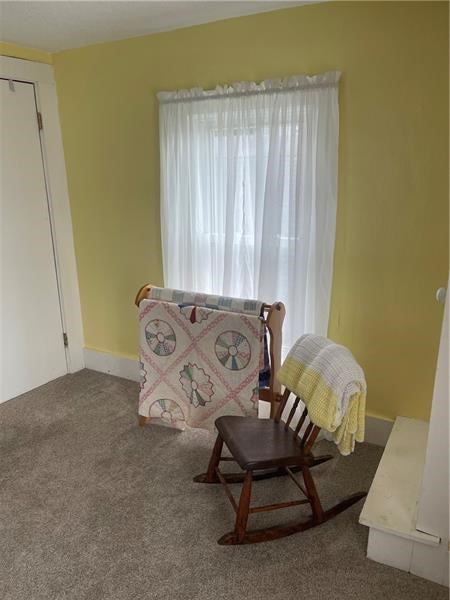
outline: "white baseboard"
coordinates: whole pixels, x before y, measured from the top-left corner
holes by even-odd
[[[105,373],[114,375],[123,378],[138,382],[139,380],[139,364],[137,360],[118,355],[98,351],[86,348],[84,350],[84,358],[86,368]]]
[[[449,555],[445,542],[437,545],[432,545],[386,533],[370,527],[367,551],[367,557],[371,560],[409,572],[423,578],[448,587],[449,583]]]
[[[101,372],[110,374],[134,381],[139,381],[139,365],[137,360],[121,356],[85,348],[84,351],[84,357],[86,368]],[[365,441],[380,446],[385,446],[390,434],[393,425],[392,421],[387,420],[371,416],[366,416],[366,430]],[[265,416],[265,412],[268,407],[267,403],[260,402],[260,416]]]

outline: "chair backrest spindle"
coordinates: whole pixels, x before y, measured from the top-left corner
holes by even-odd
[[[284,429],[287,431],[294,415],[296,411],[298,405],[301,399],[297,396],[294,402],[290,411],[287,419],[285,423]]]
[[[321,428],[315,425],[312,429],[308,439],[306,441],[305,439],[304,452],[305,455],[309,454],[319,433],[321,429]]]
[[[305,406],[301,416],[298,422],[294,431],[295,436],[297,436],[299,433],[305,421],[306,417],[308,413],[306,406]]]
[[[314,424],[310,421],[307,426],[303,435],[301,438],[301,446],[304,448],[308,439],[309,436],[314,426]]]
[[[274,418],[275,422],[279,423],[281,419],[282,414],[286,405],[288,399],[290,395],[290,391],[286,388],[282,396],[276,413]]]
[[[294,435],[299,438],[300,445],[303,450],[304,454],[309,454],[318,435],[321,428],[316,426],[310,419],[305,428],[304,427],[308,413],[307,407],[304,406],[300,417],[294,430]],[[297,395],[291,407],[286,421],[284,423],[281,419],[291,393],[287,388],[285,390],[281,397],[277,411],[274,418],[275,422],[279,423],[281,422],[284,426],[284,430],[288,431],[299,406],[301,407],[301,398]],[[301,431],[303,427],[304,429],[303,434]]]

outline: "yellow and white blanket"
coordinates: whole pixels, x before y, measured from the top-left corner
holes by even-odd
[[[290,351],[277,375],[279,382],[299,397],[306,405],[309,417],[314,424],[331,433],[334,440],[341,454],[347,455],[354,451],[355,441],[361,442],[364,440],[365,416],[366,384],[364,372],[348,349],[326,338],[310,334],[306,334],[299,338]]]

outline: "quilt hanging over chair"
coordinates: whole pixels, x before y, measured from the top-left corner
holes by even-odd
[[[139,415],[150,418],[150,422],[180,429],[191,427],[203,428],[213,431],[215,419],[222,414],[237,415],[256,415],[259,393],[259,374],[263,358],[263,347],[264,325],[260,316],[261,304],[254,301],[239,301],[239,305],[232,299],[214,298],[217,308],[211,308],[212,302],[205,306],[205,299],[197,298],[199,306],[191,304],[196,298],[178,296],[170,296],[171,302],[154,298],[142,300],[139,305],[141,385],[139,407]],[[230,302],[235,310],[241,310],[246,312],[230,312]],[[153,293],[162,298],[156,287]]]

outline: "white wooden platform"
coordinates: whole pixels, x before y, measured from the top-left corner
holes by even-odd
[[[369,527],[369,537],[367,553],[368,558],[421,576],[448,585],[448,541],[421,531],[416,528],[418,507],[421,491],[428,435],[428,423],[410,418],[398,417],[395,422],[377,471],[360,516],[360,523]]]

